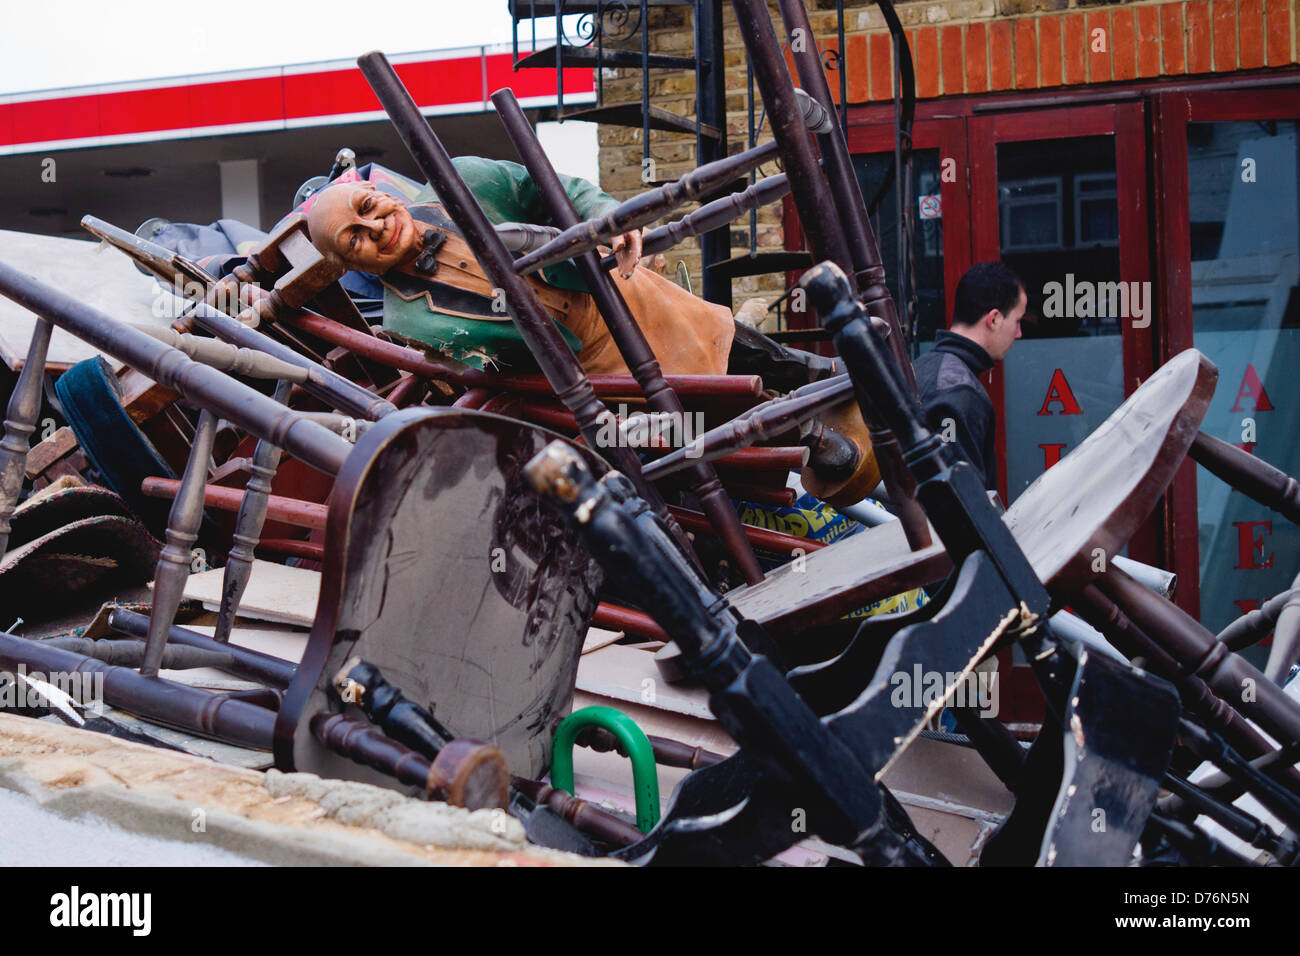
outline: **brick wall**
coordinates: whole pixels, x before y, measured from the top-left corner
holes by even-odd
[[[1173,0],[1169,2],[1102,2],[1098,0],[896,0],[897,13],[906,30],[916,69],[918,97],[927,98],[1136,80],[1144,78],[1220,73],[1295,64],[1300,53],[1298,0]],[[876,5],[845,3],[845,63],[850,104],[885,101],[891,98],[892,46]],[[600,139],[601,186],[621,199],[643,188],[641,130],[602,125]],[[733,152],[745,147],[745,52],[728,4],[724,4],[729,146]],[[694,136],[651,130],[650,143],[655,179],[674,179],[694,166]],[[688,56],[694,51],[690,11],[667,8],[652,14],[651,50]],[[651,102],[684,116],[694,116],[693,72],[651,71]],[[834,2],[806,0],[820,48],[837,50]],[[640,99],[640,71],[608,71],[605,80],[606,102]],[[757,231],[759,250],[779,250],[783,243],[779,205],[761,210]],[[751,294],[775,295],[783,291],[783,276],[737,279],[732,286],[737,305]],[[669,265],[685,260],[698,292],[700,283],[698,242],[690,241],[670,251]],[[747,216],[732,224],[733,253],[742,255],[749,247]],[[770,4],[779,37],[785,35],[774,4]],[[838,103],[839,79],[832,71],[830,87]]]

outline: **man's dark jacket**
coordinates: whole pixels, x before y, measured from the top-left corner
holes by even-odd
[[[994,367],[994,361],[983,348],[966,337],[947,331],[939,331],[934,348],[914,363],[919,396],[929,427],[941,436],[953,436],[962,454],[979,472],[987,489],[996,489],[997,479],[994,407],[978,376]]]

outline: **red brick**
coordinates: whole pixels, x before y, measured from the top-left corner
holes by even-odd
[[[1014,23],[1014,47],[1015,81],[1017,89],[1033,89],[1038,87],[1037,68],[1037,39],[1034,19],[1029,18],[1021,18]]]
[[[1267,0],[1266,9],[1267,35],[1267,64],[1272,67],[1289,63],[1291,58],[1290,0]]]
[[[1064,37],[1063,42],[1065,77],[1065,84],[1082,84],[1086,82],[1086,69],[1088,45],[1088,39],[1085,27],[1085,16],[1081,13],[1074,13],[1064,16]]]
[[[867,39],[865,34],[853,34],[846,38],[847,55],[845,67],[847,71],[848,91],[850,103],[861,103],[869,100],[869,78],[867,58]]]
[[[1039,54],[1041,78],[1041,86],[1046,87],[1060,86],[1062,79],[1061,40],[1061,17],[1044,17],[1039,20]]]
[[[1005,21],[994,21],[989,27],[990,63],[991,67],[990,86],[993,90],[1011,89],[1013,80],[1012,31],[1011,23]]]
[[[1137,71],[1139,76],[1148,77],[1158,75],[1160,71],[1160,8],[1152,6],[1144,6],[1137,9]]]
[[[915,65],[917,61],[917,29],[906,30],[906,36],[909,52],[913,65],[914,76],[915,74]]]
[[[1115,9],[1112,15],[1112,54],[1115,80],[1130,80],[1136,77],[1135,30],[1135,18],[1132,9]]]
[[[1212,49],[1210,31],[1209,6],[1208,0],[1193,0],[1185,6],[1187,49],[1187,72],[1192,73],[1201,73],[1210,72],[1212,68]]]
[[[818,49],[822,53],[821,60],[822,64],[834,63],[838,61],[836,69],[825,68],[826,77],[833,103],[838,106],[840,102],[840,70],[844,69],[846,65],[844,61],[837,56],[839,51],[837,37],[830,37],[818,42]],[[797,73],[792,75],[797,77]]]
[[[1214,57],[1214,71],[1219,72],[1237,69],[1237,33],[1236,16],[1237,0],[1214,0],[1212,7],[1212,25],[1211,29]]]
[[[1106,82],[1111,79],[1111,65],[1114,42],[1107,10],[1088,13],[1086,22],[1088,51],[1088,79],[1089,83]]]
[[[945,95],[962,94],[964,79],[964,60],[962,46],[962,32],[959,26],[944,26],[941,34],[943,87]]]
[[[916,62],[917,95],[924,98],[936,97],[941,93],[940,76],[939,35],[936,27],[925,27],[918,32],[916,47]]]
[[[1186,71],[1185,38],[1183,23],[1183,3],[1168,3],[1160,8],[1162,33],[1163,70],[1166,75],[1180,74]]]
[[[967,91],[971,93],[980,93],[988,90],[988,46],[986,25],[981,23],[967,25],[965,33],[965,58]]]
[[[1238,27],[1240,65],[1242,69],[1255,69],[1263,66],[1265,61],[1264,38],[1264,19],[1263,0],[1240,0],[1238,11],[1239,22]]]
[[[892,76],[893,68],[891,42],[889,35],[885,33],[878,33],[870,36],[869,41],[870,83],[870,99],[875,100],[886,100],[892,98]]]

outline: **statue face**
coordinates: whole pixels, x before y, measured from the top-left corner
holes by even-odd
[[[349,269],[381,274],[407,263],[419,255],[422,243],[419,230],[403,202],[381,191],[367,181],[334,185],[319,193],[308,214],[308,227],[313,243],[323,254],[337,258]]]

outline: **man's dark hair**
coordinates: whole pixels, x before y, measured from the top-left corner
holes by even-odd
[[[1025,289],[1024,283],[1016,273],[1004,264],[995,261],[975,264],[962,276],[956,287],[953,318],[953,325],[971,326],[992,309],[1007,314],[1017,305],[1021,291]]]

